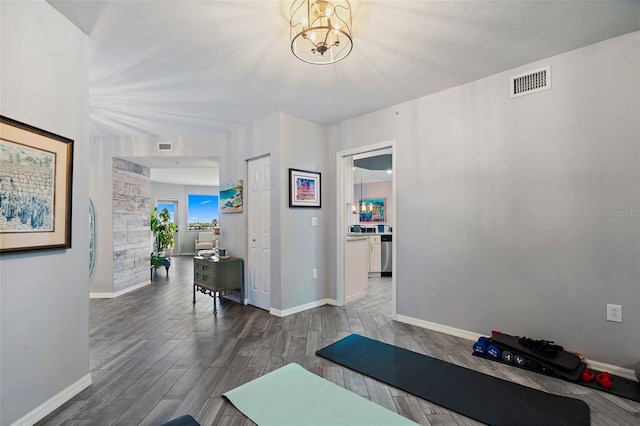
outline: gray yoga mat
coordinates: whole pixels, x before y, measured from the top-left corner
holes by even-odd
[[[402,348],[362,336],[353,334],[315,352],[320,356],[397,388],[456,412],[490,425],[521,426],[557,425],[576,426],[590,424],[590,408],[585,402],[577,399],[555,395],[491,376]]]

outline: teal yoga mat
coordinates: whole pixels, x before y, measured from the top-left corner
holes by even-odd
[[[259,426],[280,426],[293,425],[300,426],[347,425],[351,426],[416,425],[416,423],[343,388],[306,370],[298,364],[291,363],[223,394],[235,407]]]

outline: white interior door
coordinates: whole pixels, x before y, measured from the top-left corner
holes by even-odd
[[[270,278],[271,274],[270,267],[270,244],[271,240],[270,229],[270,157],[265,157],[248,162],[248,186],[247,190],[248,196],[248,245],[249,249],[248,256],[248,294],[249,304],[267,310],[271,309]]]

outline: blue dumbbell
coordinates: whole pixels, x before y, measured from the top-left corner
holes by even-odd
[[[474,353],[482,354],[486,354],[487,346],[488,346],[490,342],[488,338],[486,337],[480,337],[476,343],[474,343],[473,348]]]
[[[487,346],[486,353],[491,357],[497,359],[501,359],[501,356],[502,352],[500,348],[495,345],[491,344],[492,345]]]

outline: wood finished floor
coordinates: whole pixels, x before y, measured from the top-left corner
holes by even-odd
[[[369,295],[344,307],[323,306],[283,318],[275,317],[260,309],[223,300],[216,316],[212,316],[212,298],[198,292],[196,305],[192,305],[192,257],[174,257],[168,278],[161,269],[151,285],[115,299],[95,299],[90,301],[90,367],[93,384],[38,424],[45,425],[156,425],[183,414],[191,414],[201,425],[254,425],[222,397],[222,393],[291,362],[296,362],[310,371],[423,425],[473,425],[477,422],[315,356],[316,350],[352,333],[357,333],[531,387],[584,400],[590,405],[593,425],[623,425],[640,424],[640,404],[584,387],[471,356],[471,342],[458,338],[390,320],[391,306],[389,298],[392,282],[387,278],[370,279]],[[473,398],[461,392],[460,398]]]

